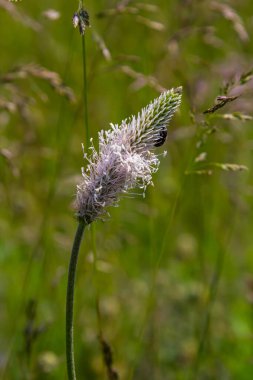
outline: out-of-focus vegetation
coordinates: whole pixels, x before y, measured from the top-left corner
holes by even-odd
[[[154,179],[155,186],[147,190],[146,197],[122,198],[119,208],[110,210],[111,218],[106,223],[96,222],[94,230],[86,232],[78,266],[75,311],[75,344],[78,379],[107,379],[107,372],[103,363],[102,351],[111,349],[113,356],[112,368],[121,379],[179,380],[184,379],[251,379],[253,375],[253,273],[252,161],[253,137],[252,107],[253,89],[253,47],[251,33],[253,26],[253,6],[251,0],[213,1],[209,0],[105,1],[84,1],[90,16],[91,27],[85,31],[90,132],[96,145],[98,131],[135,113],[166,88],[182,85],[184,89],[182,106],[171,124],[166,144],[160,149],[169,151]],[[0,0],[1,61],[0,66],[0,193],[1,203],[0,224],[1,296],[0,365],[1,379],[66,379],[64,326],[66,278],[70,252],[76,224],[72,205],[83,162],[81,144],[85,138],[84,123],[82,59],[81,36],[73,28],[71,19],[78,6],[78,1],[26,1],[12,2]]]

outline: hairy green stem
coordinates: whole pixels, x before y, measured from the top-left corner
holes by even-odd
[[[83,235],[86,224],[82,221],[79,221],[75,237],[73,244],[69,266],[68,277],[67,291],[66,302],[66,356],[68,376],[68,380],[76,380],[75,365],[74,353],[73,320],[74,293],[75,288],[75,284],[76,270],[80,245],[82,240]]]

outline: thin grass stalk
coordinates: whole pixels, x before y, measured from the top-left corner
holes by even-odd
[[[66,357],[68,377],[69,380],[76,380],[75,362],[74,353],[74,336],[73,319],[74,297],[75,284],[76,270],[80,246],[83,236],[84,230],[86,225],[83,221],[79,221],[75,237],[73,244],[69,266],[68,277],[67,291],[66,302]]]
[[[86,60],[86,49],[85,34],[81,36],[82,42],[82,54],[83,74],[83,91],[84,111],[84,118],[85,138],[85,148],[87,149],[89,144],[90,136],[89,126],[88,117],[88,95],[87,97],[88,92],[87,79]]]
[[[88,148],[90,137],[89,125],[88,118],[88,92],[87,79],[86,58],[86,47],[85,34],[84,32],[81,36],[82,46],[82,57],[83,77],[83,92],[84,112],[84,118],[85,138],[85,149],[89,149]],[[83,0],[81,2],[81,6],[82,10],[84,8],[83,4]]]
[[[69,266],[68,275],[67,293],[66,300],[66,357],[68,377],[69,380],[76,380],[75,358],[74,351],[74,328],[73,324],[74,304],[74,297],[75,285],[76,271],[77,265],[80,246],[83,236],[84,231],[86,224],[83,220],[79,220],[79,222],[73,244]],[[86,57],[85,34],[83,33],[81,37],[82,43],[82,56],[83,78],[83,91],[84,113],[85,144],[85,149],[88,149],[89,139],[90,141],[90,136],[88,118],[88,98],[87,94],[88,90],[87,85],[86,62]],[[81,7],[83,10],[83,1],[81,1]]]

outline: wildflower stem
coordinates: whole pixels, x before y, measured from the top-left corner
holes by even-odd
[[[75,285],[75,280],[78,257],[79,250],[83,235],[86,224],[82,221],[79,221],[75,237],[73,244],[69,266],[68,277],[67,291],[66,304],[66,356],[68,376],[68,380],[76,380],[75,365],[74,353],[73,320],[74,293]]]

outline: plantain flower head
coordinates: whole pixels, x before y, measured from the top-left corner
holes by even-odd
[[[82,181],[77,187],[75,206],[78,218],[88,224],[99,218],[102,218],[107,212],[107,206],[117,206],[120,194],[129,192],[132,189],[137,188],[142,189],[144,193],[147,186],[152,184],[152,174],[157,171],[160,163],[158,156],[155,152],[156,147],[162,146],[166,139],[167,133],[167,127],[171,118],[180,104],[181,98],[182,88],[178,87],[164,92],[146,107],[142,109],[138,115],[122,121],[120,125],[111,124],[111,129],[99,131],[99,145],[98,152],[93,145],[88,149],[91,151],[90,155],[84,154],[84,158],[88,161],[86,169],[82,168]]]

